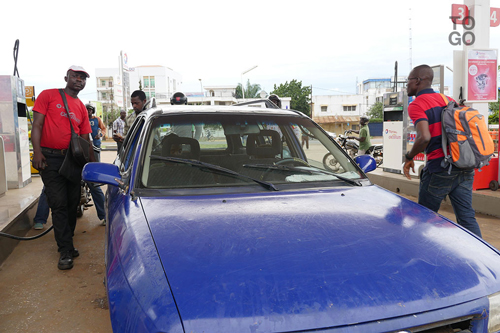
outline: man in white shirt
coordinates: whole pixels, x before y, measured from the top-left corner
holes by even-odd
[[[120,151],[120,149],[123,143],[124,139],[124,134],[125,122],[126,114],[127,114],[125,110],[121,110],[120,115],[120,117],[115,120],[112,125],[113,133],[113,138],[117,143],[117,151]]]

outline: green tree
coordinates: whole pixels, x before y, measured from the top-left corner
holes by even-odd
[[[500,93],[499,95],[499,99],[497,102],[493,102],[489,103],[488,102],[489,108],[493,113],[490,115],[489,116],[489,124],[498,124],[499,122],[499,111],[500,97]]]
[[[383,122],[383,103],[381,102],[375,102],[369,109],[367,114],[370,119],[371,124],[372,123],[378,123]]]
[[[274,89],[270,94],[275,94],[280,97],[291,97],[290,108],[299,111],[309,116],[310,116],[311,88],[310,86],[302,86],[302,81],[297,81],[295,79],[289,82],[287,80],[285,83],[278,86],[274,85]]]
[[[114,110],[114,109],[109,112],[108,112],[107,116],[108,124],[107,123],[108,128],[112,128],[112,125],[115,120],[120,116],[120,110],[118,109]]]
[[[250,84],[250,80],[247,80],[247,84],[245,90],[244,89],[245,98],[255,98],[259,97],[259,94],[261,90],[261,86],[258,84]],[[243,98],[242,91],[242,85],[240,82],[236,88],[236,98]]]

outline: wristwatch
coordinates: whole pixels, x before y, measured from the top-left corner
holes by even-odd
[[[405,158],[410,161],[414,159],[409,157],[409,153],[408,151],[405,155]]]

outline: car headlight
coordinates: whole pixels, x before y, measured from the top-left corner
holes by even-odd
[[[491,333],[500,331],[500,292],[488,296],[489,304],[489,311],[488,328],[488,332]]]

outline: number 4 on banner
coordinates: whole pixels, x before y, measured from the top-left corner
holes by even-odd
[[[500,8],[490,8],[490,27],[496,27],[500,25]]]

